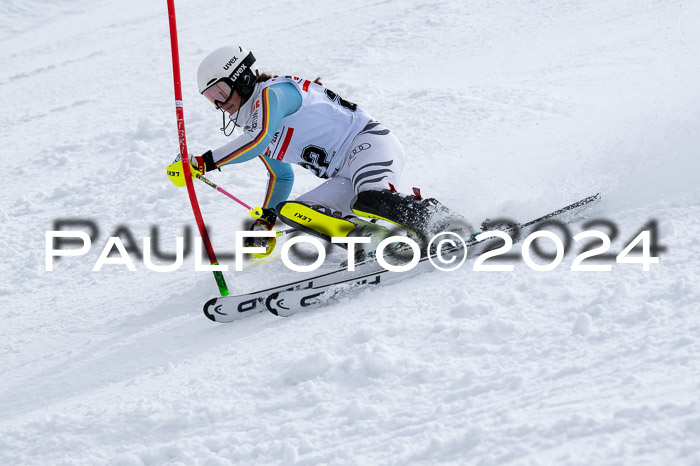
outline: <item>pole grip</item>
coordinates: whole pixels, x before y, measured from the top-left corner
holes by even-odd
[[[254,206],[250,211],[250,214],[253,219],[257,219],[261,217],[263,213],[263,212],[262,208],[258,206]]]

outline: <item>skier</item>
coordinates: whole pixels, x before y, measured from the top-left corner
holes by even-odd
[[[200,64],[197,76],[199,92],[222,112],[224,133],[231,124],[243,127],[243,134],[224,145],[191,159],[192,173],[204,174],[225,165],[241,163],[259,156],[269,173],[262,216],[253,223],[250,230],[272,230],[278,217],[285,223],[308,233],[328,240],[332,237],[371,236],[371,244],[364,249],[371,250],[383,239],[392,235],[386,227],[363,220],[358,216],[382,219],[401,226],[423,243],[445,226],[444,220],[449,211],[433,199],[423,199],[417,189],[412,196],[400,195],[394,188],[398,183],[405,160],[405,151],[393,133],[356,104],[346,100],[322,85],[319,78],[314,81],[289,76],[281,77],[259,72],[253,53],[239,46],[226,46],[213,51]],[[301,165],[326,182],[292,201],[288,200],[294,180],[291,163]],[[179,158],[168,169],[168,176],[176,186],[185,186],[183,170],[176,170]],[[268,255],[274,247],[274,239],[260,238],[248,244],[266,245]]]

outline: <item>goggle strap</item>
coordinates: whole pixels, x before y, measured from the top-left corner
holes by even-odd
[[[228,77],[231,78],[238,73],[236,79],[232,79],[232,82],[234,82],[244,73],[244,69],[250,70],[250,68],[255,62],[255,58],[252,52],[249,52],[247,56],[243,60],[239,66]]]

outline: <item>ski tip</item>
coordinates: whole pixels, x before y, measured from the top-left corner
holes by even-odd
[[[216,304],[218,298],[215,297],[206,302],[203,307],[203,311],[206,317],[212,321],[216,322],[217,321],[214,315],[213,311]]]
[[[269,312],[277,316],[279,316],[277,309],[274,303],[275,303],[279,295],[279,292],[277,292],[270,294],[267,298],[265,304],[265,306]]]

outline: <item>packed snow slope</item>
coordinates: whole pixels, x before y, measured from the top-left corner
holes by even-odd
[[[253,50],[263,70],[321,79],[330,89],[362,106],[399,136],[409,155],[399,190],[417,186],[475,222],[501,215],[525,221],[596,192],[605,198],[588,217],[611,220],[620,231],[609,252],[617,254],[649,220],[657,219],[659,243],[667,248],[647,273],[639,264],[613,264],[610,272],[571,272],[578,245],[553,272],[537,272],[517,260],[513,272],[475,272],[469,263],[454,273],[434,272],[282,320],[264,313],[230,325],[217,325],[204,318],[200,306],[217,292],[210,272],[195,272],[191,255],[177,272],[156,273],[133,255],[136,271],[108,263],[98,273],[91,270],[110,235],[143,250],[143,238],[159,233],[161,250],[174,253],[175,238],[195,227],[185,191],[169,184],[164,169],[178,152],[166,2],[10,0],[0,4],[0,141],[4,169],[0,235],[0,464],[122,464],[700,464],[700,263],[700,193],[697,188],[700,116],[700,7],[697,1],[382,1],[236,2],[177,0],[187,137],[191,154],[224,144],[220,115],[197,92],[195,78],[200,59],[217,47],[235,42]],[[230,254],[247,212],[203,184],[197,193],[217,251]],[[60,220],[92,220],[99,230],[88,254],[56,260],[52,273],[45,270],[45,234]],[[262,202],[267,175],[261,163],[255,161],[211,174],[212,179],[251,204]],[[271,261],[226,276],[232,292],[275,284],[283,264]],[[320,180],[298,170],[294,197],[316,186]]]

